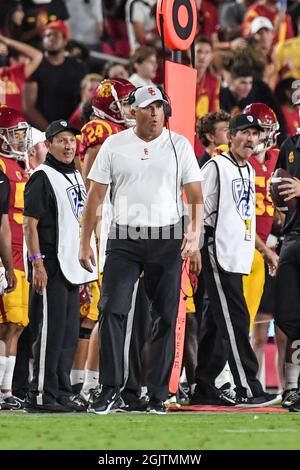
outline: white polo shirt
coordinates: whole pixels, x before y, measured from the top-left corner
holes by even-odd
[[[183,213],[182,186],[188,183],[202,181],[203,177],[195,156],[192,146],[186,138],[171,131],[171,137],[176,150],[178,165],[168,130],[164,128],[160,136],[150,142],[146,142],[138,137],[131,128],[107,138],[100,150],[90,171],[88,178],[96,182],[111,185],[111,199],[113,207],[113,223],[135,227],[158,227],[176,224]]]

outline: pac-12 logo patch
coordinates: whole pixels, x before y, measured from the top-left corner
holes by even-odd
[[[247,179],[242,180],[241,178],[232,181],[232,187],[233,195],[237,210],[243,221],[247,219],[252,218],[254,212],[255,206],[254,202],[255,200],[254,194],[255,195],[254,185]],[[250,190],[249,199],[248,201],[249,183],[250,185]]]
[[[80,186],[80,193],[79,190],[78,185],[75,185],[67,189],[67,192],[68,196],[71,206],[73,212],[78,221],[80,221],[82,216],[83,210],[83,209],[87,195],[85,188],[81,185]],[[81,198],[80,196],[81,193]]]

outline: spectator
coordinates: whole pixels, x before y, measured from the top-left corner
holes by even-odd
[[[293,102],[293,93],[295,92],[295,88],[293,88],[294,80],[291,78],[280,81],[277,85],[274,93],[277,99],[280,104],[282,112],[285,118],[287,135],[292,136],[298,134],[300,127],[299,104]]]
[[[102,0],[78,0],[74,2],[74,0],[65,0],[65,2],[70,14],[69,24],[71,37],[75,40],[84,43],[89,49],[96,50],[100,50],[100,44],[103,31],[103,15]]]
[[[19,39],[38,48],[41,48],[43,29],[47,23],[58,20],[66,21],[69,17],[69,13],[63,0],[37,0],[22,0],[24,15],[22,26],[23,33]]]
[[[196,103],[196,117],[199,118],[205,115],[209,112],[219,111],[219,103],[220,81],[219,79],[210,73],[209,68],[212,61],[213,53],[213,47],[211,41],[203,36],[199,36],[195,42],[195,67],[197,71]]]
[[[275,68],[278,74],[279,81],[284,80],[289,78],[300,79],[300,61],[299,57],[300,37],[300,15],[297,20],[298,34],[295,38],[290,39],[280,43],[275,47],[273,57]]]
[[[129,74],[127,69],[124,65],[117,62],[107,62],[103,70],[103,79],[120,78],[127,79],[129,78]]]
[[[250,26],[252,22],[255,18],[259,16],[268,18],[272,22],[274,29],[274,44],[282,42],[295,36],[294,35],[292,24],[290,16],[286,12],[286,3],[282,2],[278,2],[278,0],[259,0],[249,7],[245,15],[243,25],[243,36],[248,37],[250,33]]]
[[[156,6],[157,0],[127,0],[125,9],[126,13],[126,19],[129,42],[131,52],[141,46],[152,46],[156,47],[161,45],[161,41],[158,35],[155,12],[156,12]]]
[[[254,102],[260,102],[265,104],[274,110],[279,122],[281,131],[279,138],[279,142],[283,139],[286,133],[286,128],[284,119],[279,105],[268,85],[260,80],[254,80],[255,69],[257,66],[256,62],[251,58],[250,51],[247,50],[240,53],[234,57],[233,64],[230,70],[230,75],[229,86],[226,88],[221,86],[220,99],[220,107],[232,115],[240,113],[243,108]]]
[[[154,85],[153,81],[156,75],[157,67],[157,63],[156,52],[154,48],[147,46],[141,46],[135,50],[130,59],[131,69],[132,73],[129,78],[129,81],[136,87],[148,85]]]
[[[72,114],[69,120],[71,125],[77,128],[81,128],[84,124],[81,118],[81,115],[84,104],[88,102],[92,98],[94,90],[97,88],[102,79],[101,75],[97,74],[87,74],[82,80],[80,85],[81,89],[81,101],[79,105],[76,109]]]
[[[199,138],[201,142],[204,146],[205,150],[204,154],[199,157],[198,162],[201,168],[210,158],[216,154],[216,148],[222,146],[227,145],[228,141],[228,137],[227,137],[230,115],[222,110],[218,112],[213,112],[209,113],[198,120],[197,127],[197,133]]]
[[[275,89],[276,79],[276,75],[274,65],[272,58],[273,46],[274,29],[272,23],[268,18],[264,17],[256,17],[252,22],[250,26],[250,31],[249,46],[256,50],[260,51],[261,59],[264,64],[263,81],[269,85],[271,89]]]
[[[22,112],[23,104],[23,93],[25,81],[37,68],[40,64],[43,56],[41,52],[28,45],[12,39],[0,35],[0,97],[1,103],[18,110],[18,111]],[[8,59],[9,50],[13,50],[18,54],[18,58],[15,62],[12,58]],[[19,58],[24,57],[24,62]]]
[[[44,31],[43,42],[45,51],[43,61],[35,72],[28,81],[25,88],[25,111],[31,123],[40,130],[45,130],[49,122],[59,117],[68,119],[80,101],[80,83],[85,74],[85,69],[72,58],[65,56],[65,49],[68,37],[68,32],[65,24],[61,21],[56,21],[48,24]]]

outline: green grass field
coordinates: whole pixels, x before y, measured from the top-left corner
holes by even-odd
[[[114,414],[106,416],[99,416],[87,414],[57,415],[27,415],[21,412],[0,412],[0,449],[39,450],[55,449],[62,450],[113,450],[117,449],[140,450],[175,450],[244,449],[288,449],[300,449],[300,415],[296,413],[276,413],[272,414],[264,413],[195,413],[189,414],[173,413],[166,416],[161,416],[137,414]]]

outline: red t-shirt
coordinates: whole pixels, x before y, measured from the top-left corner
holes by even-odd
[[[13,108],[21,112],[23,111],[22,99],[25,80],[24,64],[16,64],[11,66],[0,68],[0,99],[1,103]]]
[[[200,24],[199,29],[199,33],[204,36],[211,38],[212,34],[218,32],[219,28],[219,15],[218,8],[209,0],[202,0],[199,15],[199,22]]]
[[[220,80],[208,72],[205,72],[201,79],[197,82],[196,91],[196,117],[198,118],[203,116],[209,112],[219,111],[219,104],[220,84]]]
[[[274,207],[270,196],[268,192],[269,181],[276,165],[279,153],[279,149],[269,149],[266,154],[266,159],[264,163],[259,163],[254,156],[250,156],[249,162],[253,167],[255,171],[256,209],[256,232],[265,243],[271,231],[273,220]]]

